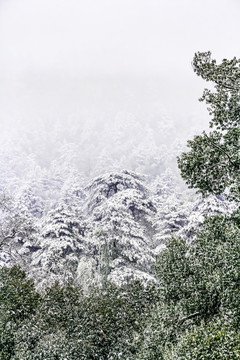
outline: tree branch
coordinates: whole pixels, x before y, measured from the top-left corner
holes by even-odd
[[[6,236],[3,236],[3,238],[0,242],[0,246],[1,246],[8,240],[14,239],[16,235],[17,231],[15,230],[14,230],[11,232],[13,233]]]
[[[177,326],[178,324],[178,326],[182,324],[187,320],[197,317],[197,316],[201,314],[198,312],[196,312],[194,313],[184,317],[178,321]]]
[[[218,145],[212,140],[210,138],[206,133],[205,130],[203,133],[205,137],[208,141],[209,142],[216,148],[226,155],[231,165],[233,165],[234,168],[238,168],[239,164],[236,163],[232,161],[232,159],[228,153],[221,147]]]
[[[213,80],[213,82],[214,82],[219,86],[227,89],[228,90],[232,90],[232,91],[236,89],[234,86],[228,85],[222,82],[220,82],[217,80]]]

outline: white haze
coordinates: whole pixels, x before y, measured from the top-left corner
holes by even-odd
[[[121,166],[138,170],[134,164],[135,156],[129,163],[129,152],[137,152],[137,142],[144,143],[144,135],[147,130],[154,132],[154,136],[148,134],[149,141],[154,138],[155,143],[171,147],[177,137],[182,140],[207,127],[208,116],[203,104],[197,103],[205,84],[192,72],[191,63],[194,52],[210,50],[218,60],[227,57],[239,56],[239,14],[240,6],[238,1],[228,0],[204,0],[200,1],[184,0],[53,0],[0,0],[0,106],[1,138],[2,142],[18,145],[17,149],[22,149],[22,156],[31,155],[37,157],[42,164],[46,165],[64,150],[63,145],[69,144],[78,151],[78,161],[82,162],[81,170],[97,164],[99,151],[105,156],[104,166],[114,158],[115,163],[121,152]],[[120,143],[116,144],[116,131],[121,131]],[[164,131],[167,122],[169,126],[167,135]],[[136,136],[136,128],[138,133],[142,130],[142,135]]]

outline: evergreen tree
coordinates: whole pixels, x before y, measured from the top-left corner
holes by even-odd
[[[30,215],[22,214],[17,207],[15,201],[11,198],[4,194],[0,198],[0,257],[1,261],[4,265],[7,263],[12,265],[14,264],[18,264],[22,266],[26,269],[29,264],[31,256],[31,251],[34,247],[36,243],[38,231],[38,227],[34,218]]]
[[[89,187],[89,196],[86,204],[90,217],[92,225],[92,236],[95,240],[97,254],[96,259],[98,268],[103,278],[117,282],[121,282],[128,281],[133,278],[144,278],[149,280],[153,280],[152,272],[151,268],[154,261],[152,236],[155,230],[153,226],[153,219],[156,213],[156,209],[149,195],[150,195],[140,178],[136,174],[125,171],[115,174],[110,174],[96,179]]]
[[[0,359],[5,360],[15,359],[15,354],[17,343],[23,338],[17,339],[16,335],[24,321],[29,321],[30,317],[35,313],[41,299],[40,295],[36,293],[32,280],[27,279],[26,274],[17,266],[10,268],[2,267],[0,270]]]
[[[190,245],[185,239],[174,237],[168,240],[166,247],[158,257],[156,268],[159,281],[160,302],[158,308],[154,312],[140,342],[141,346],[137,358],[142,360],[163,359],[222,359],[226,358],[236,360],[239,356],[240,347],[239,336],[239,309],[240,299],[239,294],[240,234],[239,207],[233,214],[210,217],[204,220],[202,228],[197,231],[194,241]],[[225,60],[218,66],[215,60],[211,60],[211,53],[195,53],[193,64],[195,72],[205,80],[215,82],[215,92],[205,90],[202,99],[206,101],[211,117],[210,126],[214,130],[209,134],[203,133],[187,143],[191,150],[187,153],[182,154],[178,161],[182,176],[190,187],[196,188],[205,196],[211,194],[219,195],[226,191],[230,198],[240,202],[240,180],[239,176],[240,156],[239,130],[240,120],[240,61],[235,58],[231,61]],[[198,209],[204,216],[209,208],[209,204],[205,202],[199,204]],[[217,206],[216,198],[212,198],[210,205],[216,214],[222,206]]]
[[[80,215],[74,209],[70,210],[67,205],[63,204],[48,213],[44,220],[41,233],[38,242],[39,249],[33,256],[31,265],[33,273],[37,280],[46,285],[55,282],[66,283],[74,281],[78,264],[79,258],[85,247],[84,239],[84,224]]]
[[[197,359],[196,354],[204,353],[204,360],[213,359],[212,350],[216,358],[221,359],[221,352],[226,355],[229,348],[234,355],[228,359],[234,359],[240,348],[239,335],[240,314],[239,309],[240,300],[238,284],[239,284],[240,242],[239,214],[234,214],[235,220],[230,216],[218,216],[207,219],[192,244],[187,244],[185,240],[180,238],[172,238],[167,242],[166,247],[158,257],[156,268],[158,279],[160,300],[157,307],[153,312],[143,335],[139,340],[141,344],[137,359],[171,359],[171,353],[181,354],[182,358],[185,350],[190,359]],[[204,348],[208,342],[213,340],[212,346]],[[232,338],[231,343],[227,343]]]
[[[208,106],[208,110],[211,117],[210,126],[213,130],[208,134],[204,132],[199,136],[195,136],[193,140],[188,141],[189,152],[183,154],[179,157],[178,162],[182,176],[190,187],[196,188],[205,195],[212,193],[216,194],[220,194],[227,191],[232,198],[239,201],[240,195],[240,179],[239,175],[240,163],[240,72],[240,60],[234,58],[231,60],[224,59],[221,64],[217,65],[216,60],[212,60],[210,51],[203,53],[196,53],[193,60],[193,68],[195,72],[205,80],[213,83],[215,91],[205,89],[201,101],[205,101]]]
[[[104,290],[94,289],[85,296],[80,289],[69,286],[63,288],[56,284],[44,291],[41,302],[36,305],[36,310],[30,318],[25,318],[15,335],[16,341],[15,352],[17,356],[12,359],[45,360],[57,359],[80,360],[103,360],[107,359],[118,360],[133,359],[137,349],[133,341],[136,336],[141,333],[146,319],[156,301],[157,295],[156,289],[152,286],[145,287],[140,282],[135,282],[121,287],[107,283]]]

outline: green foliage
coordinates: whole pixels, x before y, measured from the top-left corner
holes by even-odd
[[[61,287],[56,284],[44,292],[42,301],[39,305],[36,312],[31,318],[24,322],[16,335],[18,340],[16,348],[16,359],[37,360],[74,359],[82,359],[79,355],[77,351],[81,343],[75,340],[74,334],[74,330],[80,317],[78,313],[85,310],[82,307],[82,295],[79,290],[72,287]]]
[[[165,359],[166,354],[169,354],[170,349],[180,346],[182,359],[184,358],[185,341],[190,353],[192,338],[196,343],[199,351],[203,351],[202,338],[207,330],[206,341],[208,341],[208,335],[214,337],[216,354],[220,348],[217,335],[222,328],[220,324],[217,329],[211,327],[215,321],[225,321],[223,335],[219,341],[227,344],[227,340],[234,333],[234,343],[239,344],[238,330],[240,322],[240,293],[239,289],[240,277],[240,229],[236,224],[238,214],[234,214],[234,222],[231,216],[217,216],[206,220],[201,231],[197,235],[193,244],[187,244],[182,238],[173,238],[168,240],[166,249],[160,254],[157,260],[156,269],[159,281],[159,295],[160,299],[157,310],[153,312],[145,331],[140,341],[142,345],[137,358],[139,360]],[[210,350],[205,350],[204,356],[200,357],[200,352],[196,352],[199,357],[186,357],[186,359],[212,359]],[[231,330],[226,324],[231,322]],[[233,349],[235,345],[228,345]],[[193,338],[189,334],[193,333]]]
[[[193,140],[188,141],[189,152],[183,153],[178,159],[178,164],[183,178],[191,188],[196,188],[205,195],[212,193],[217,194],[221,194],[227,189],[230,193],[230,198],[240,201],[240,177],[239,173],[240,165],[240,68],[240,61],[235,58],[229,61],[224,59],[221,64],[217,65],[216,61],[211,59],[211,52],[204,53],[196,53],[193,60],[193,68],[195,72],[205,80],[213,82],[215,91],[205,89],[202,97],[199,101],[205,101],[208,107],[208,110],[211,117],[210,126],[214,130],[207,135],[204,131],[201,136],[195,136]]]
[[[157,263],[157,271],[164,301],[166,304],[176,304],[181,305],[186,315],[197,312],[203,318],[208,318],[219,312],[222,307],[229,307],[233,310],[234,303],[233,298],[238,298],[238,284],[240,280],[239,263],[240,265],[240,230],[228,217],[218,216],[206,220],[202,230],[198,234],[194,244],[188,245],[181,239],[170,239],[167,245],[167,249],[160,256]]]
[[[207,325],[203,323],[197,328],[194,331],[188,332],[180,338],[176,346],[168,350],[164,358],[166,360],[185,360],[189,359],[194,360],[232,360],[236,360],[240,358],[240,330],[233,327],[229,324],[223,323],[217,319],[216,321],[213,321]]]
[[[23,321],[29,319],[31,315],[35,313],[36,308],[41,300],[39,295],[36,292],[32,281],[26,278],[26,275],[19,267],[15,266],[11,268],[4,267],[0,269],[0,358],[4,360],[11,359],[11,356],[15,353],[16,337],[16,333]]]
[[[153,311],[150,317],[146,319],[146,323],[144,331],[138,337],[135,341],[139,349],[134,359],[139,360],[163,360],[166,352],[166,349],[174,343],[176,342],[177,335],[180,330],[184,331],[177,326],[179,318],[182,314],[181,309],[177,306],[173,306],[164,304],[161,300]]]
[[[153,288],[145,288],[138,282],[119,288],[110,284],[103,293],[97,293],[85,300],[85,305],[87,309],[83,322],[86,324],[83,337],[88,338],[91,345],[91,351],[89,355],[89,359],[103,359],[107,358],[112,359],[125,359],[138,350],[132,345],[135,334],[141,331],[143,319],[147,316],[153,303],[155,303],[156,295]],[[94,323],[94,329],[92,326]]]
[[[224,130],[238,127],[240,119],[240,96],[239,92],[240,80],[240,60],[235,57],[231,60],[223,59],[222,63],[218,65],[211,57],[211,52],[199,52],[195,54],[193,61],[193,68],[197,75],[203,78],[204,80],[212,82],[216,91],[213,92],[205,88],[201,101],[206,101],[209,113],[212,117],[210,124],[211,127],[215,126],[217,129]]]
[[[0,358],[4,360],[83,360],[128,359],[133,358],[138,349],[134,340],[143,330],[145,321],[158,298],[158,294],[154,286],[144,286],[139,282],[133,282],[121,287],[106,283],[104,289],[96,289],[87,294],[83,294],[81,290],[72,286],[62,287],[57,284],[48,289],[40,296],[35,290],[33,282],[27,278],[25,273],[18,267],[14,266],[13,268],[0,268]]]
[[[149,314],[152,307],[156,302],[157,294],[154,287],[144,287],[138,281],[119,288],[111,284],[106,284],[104,290],[96,289],[86,296],[78,289],[71,287],[64,288],[57,285],[47,290],[43,297],[43,301],[39,305],[36,312],[31,318],[24,322],[17,332],[16,359],[43,360],[57,359],[62,360],[86,360],[125,359],[130,358],[138,351],[133,341],[136,335],[142,332],[144,321]]]
[[[159,256],[156,266],[160,286],[161,302],[158,310],[150,321],[138,359],[162,359],[166,360],[183,359],[240,359],[240,293],[239,289],[240,279],[240,217],[239,209],[231,215],[219,216],[206,219],[203,227],[192,244],[188,244],[182,239],[173,238],[168,241],[166,250]],[[191,188],[195,188],[204,195],[227,193],[230,198],[240,202],[240,65],[240,61],[235,58],[229,61],[225,59],[218,65],[215,60],[211,60],[211,52],[195,54],[193,61],[193,70],[205,80],[214,83],[213,91],[206,88],[200,101],[205,101],[211,118],[210,123],[212,130],[209,134],[204,132],[187,143],[190,151],[182,154],[178,159],[178,164],[183,178]]]

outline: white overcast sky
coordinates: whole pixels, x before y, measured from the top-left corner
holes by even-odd
[[[183,102],[187,108],[188,95],[191,102],[191,89],[197,93],[196,86],[198,81],[191,68],[191,62],[194,52],[211,50],[213,54],[218,60],[235,56],[240,57],[240,44],[239,40],[240,28],[240,0],[78,0],[0,0],[0,104],[3,109],[0,113],[1,118],[15,116],[27,116],[33,100],[48,87],[48,76],[65,77],[64,85],[72,94],[73,88],[70,84],[74,75],[78,79],[89,77],[125,77],[165,79],[161,86],[166,88],[169,95],[169,103],[174,107],[178,93],[187,92]],[[38,76],[46,76],[42,91],[37,88]],[[53,102],[63,102],[63,96],[54,95]],[[177,91],[171,100],[171,87],[176,87]],[[40,106],[51,107],[44,98]],[[68,110],[68,98],[65,102],[65,114]],[[69,111],[74,111],[73,105],[69,103]],[[20,107],[21,100],[25,95],[25,102]],[[32,108],[28,116],[34,112]],[[29,84],[30,77],[34,80]],[[49,86],[54,88],[52,81]],[[30,92],[35,94],[31,98]]]
[[[13,0],[0,0],[0,30],[1,72],[8,73],[22,72],[30,70],[36,71],[50,69],[95,74],[104,73],[133,73],[142,74],[187,71],[194,52],[201,50],[211,50],[215,56],[222,57],[239,55],[239,29],[240,2],[236,0],[204,0],[198,1],[184,0]]]

